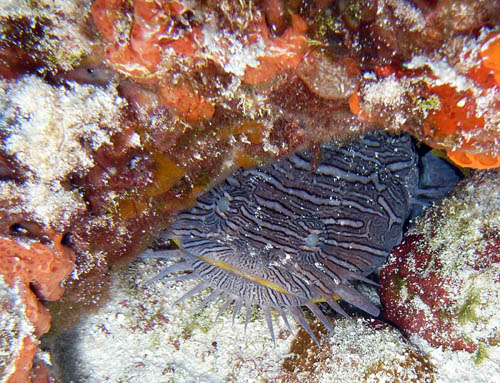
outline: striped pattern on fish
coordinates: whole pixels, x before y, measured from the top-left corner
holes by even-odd
[[[314,337],[299,307],[306,306],[330,329],[330,324],[316,305],[317,301],[325,301],[341,314],[346,315],[334,297],[340,298],[374,316],[379,314],[378,308],[354,289],[350,281],[360,280],[370,283],[366,276],[384,261],[391,249],[401,241],[403,225],[410,211],[410,191],[417,183],[416,156],[410,136],[393,137],[383,133],[373,133],[357,141],[343,147],[328,143],[321,145],[321,154],[317,160],[312,152],[301,152],[254,169],[239,170],[209,191],[199,197],[195,206],[179,214],[168,235],[178,240],[181,245],[179,252],[183,259],[160,274],[155,280],[179,272],[173,279],[199,278],[202,282],[178,301],[211,288],[211,293],[203,300],[203,305],[217,298],[225,298],[221,313],[231,304],[235,304],[234,317],[245,305],[247,325],[251,305],[260,305],[274,340],[274,334],[269,309],[273,308],[281,314],[287,324],[287,311]]]

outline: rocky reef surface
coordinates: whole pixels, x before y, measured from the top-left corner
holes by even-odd
[[[312,0],[185,1],[155,0],[7,0],[0,3],[0,260],[2,322],[0,376],[4,382],[93,381],[141,381],[141,375],[166,381],[216,379],[218,368],[228,380],[257,379],[292,381],[302,376],[313,381],[352,377],[361,381],[490,381],[499,375],[498,339],[499,229],[498,170],[500,161],[500,1]],[[223,329],[213,322],[213,310],[192,315],[193,302],[180,308],[165,308],[182,287],[176,284],[151,285],[139,291],[134,282],[145,279],[156,266],[140,260],[121,270],[151,243],[159,231],[167,228],[179,210],[192,204],[198,195],[237,167],[251,167],[326,141],[346,142],[374,129],[413,135],[421,152],[430,150],[460,167],[465,178],[450,198],[430,209],[413,225],[402,244],[394,250],[380,276],[384,326],[367,321],[332,318],[338,335],[323,339],[320,350],[299,330],[295,339],[283,329],[274,349],[257,311],[245,339],[240,328],[232,331],[223,314]],[[90,351],[93,337],[109,344],[116,340],[113,363],[101,363],[108,357]],[[119,352],[132,343],[150,342],[147,354],[152,362]],[[40,338],[49,330],[52,315],[53,331],[39,350]],[[65,338],[66,352],[52,341]],[[164,299],[161,309],[152,302]],[[408,337],[401,339],[396,327]],[[121,376],[113,368],[127,371]]]
[[[452,194],[439,204],[427,210],[424,216],[419,219],[400,245],[396,247],[380,272],[381,277],[379,291],[385,310],[384,316],[410,339],[411,343],[418,346],[438,368],[439,379],[461,380],[496,381],[500,363],[499,331],[500,313],[499,301],[500,293],[500,172],[496,171],[478,172],[458,185]]]
[[[138,288],[139,284],[158,274],[164,265],[152,260],[139,260],[116,271],[110,291],[110,299],[105,307],[81,320],[77,325],[50,337],[45,346],[50,352],[52,363],[60,369],[57,374],[64,382],[142,382],[150,379],[162,382],[184,382],[263,381],[280,382],[383,381],[420,382],[433,381],[435,367],[394,328],[373,320],[338,318],[332,320],[333,335],[322,339],[319,348],[304,330],[291,323],[294,337],[276,312],[273,318],[277,324],[275,346],[270,336],[261,311],[256,309],[252,313],[246,334],[244,328],[244,315],[240,314],[234,319],[231,311],[218,315],[219,307],[214,305],[197,311],[202,299],[194,297],[176,306],[171,305],[194,284],[189,282],[161,282]],[[312,320],[314,331],[318,336],[327,330]]]

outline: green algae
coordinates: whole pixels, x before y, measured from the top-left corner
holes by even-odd
[[[160,336],[155,334],[156,335],[152,335],[149,339],[149,346],[153,349],[159,349],[163,344]]]
[[[469,292],[465,301],[463,305],[458,308],[457,316],[460,324],[465,324],[471,322],[477,322],[478,318],[476,310],[480,304],[480,294],[478,290],[473,289]]]
[[[191,315],[187,323],[184,328],[187,336],[191,336],[195,330],[200,330],[203,334],[207,334],[210,331],[214,324],[214,322],[211,317],[210,312],[206,310],[201,309]]]
[[[359,21],[362,19],[363,13],[361,7],[362,6],[362,2],[357,2],[354,1],[350,2],[347,8],[347,12],[348,16],[354,20]]]
[[[425,118],[428,115],[430,111],[437,110],[441,109],[441,103],[439,98],[435,95],[432,95],[426,98],[420,97],[416,98],[414,103],[421,112],[422,112]]]
[[[489,352],[488,348],[485,344],[481,343],[478,346],[478,347],[474,356],[474,364],[479,365],[489,358]]]
[[[392,282],[394,287],[394,291],[397,292],[398,295],[401,294],[402,289],[406,287],[408,283],[407,279],[406,279],[399,274],[400,273],[395,273],[392,277]]]

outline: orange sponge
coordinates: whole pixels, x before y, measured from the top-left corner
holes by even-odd
[[[182,85],[175,85],[165,86],[159,89],[160,98],[160,102],[172,108],[177,115],[188,121],[196,121],[210,119],[213,115],[215,111],[214,106],[195,91],[187,84]]]
[[[356,115],[359,119],[359,120],[367,122],[373,122],[374,120],[366,111],[362,109],[360,103],[358,89],[359,91],[359,85],[354,91],[352,95],[349,98],[349,106],[352,113]]]
[[[53,244],[33,243],[29,245],[20,244],[16,239],[0,237],[0,273],[3,274],[8,284],[12,286],[17,281],[21,282],[25,290],[25,303],[27,307],[27,316],[35,327],[35,334],[39,336],[47,332],[50,326],[50,315],[37,299],[48,300],[57,300],[62,296],[64,289],[59,283],[70,274],[74,267],[74,255],[72,251],[61,244],[61,236],[51,231],[48,236]]]
[[[500,154],[495,156],[494,155],[482,154],[481,153],[477,154],[468,153],[463,151],[447,151],[447,155],[453,162],[462,167],[472,168],[479,169],[490,169],[500,167]]]
[[[250,32],[250,41],[253,37],[256,41],[259,38],[265,42],[266,46],[264,55],[258,58],[259,64],[257,67],[247,67],[243,78],[244,82],[250,84],[256,84],[270,80],[278,73],[286,70],[295,68],[301,61],[308,47],[306,34],[307,26],[306,22],[299,16],[291,14],[291,27],[287,28],[281,37],[272,37],[271,33],[267,27],[264,18],[253,26],[254,30]]]
[[[490,36],[482,46],[479,53],[481,57],[483,66],[494,71],[494,76],[497,83],[500,87],[500,33],[495,33]]]
[[[2,286],[3,291],[0,303],[2,310],[2,322],[7,321],[15,324],[7,326],[3,334],[10,344],[16,345],[16,351],[8,362],[7,376],[3,376],[8,383],[24,383],[30,381],[29,373],[32,366],[32,361],[37,349],[37,338],[47,332],[50,327],[50,315],[37,298],[45,300],[58,300],[65,290],[59,283],[71,273],[74,267],[74,253],[68,248],[64,247],[61,243],[62,236],[50,230],[46,236],[48,244],[37,242],[29,244],[21,244],[15,238],[7,237],[0,237],[0,280],[5,282],[7,286]],[[8,315],[14,311],[7,306],[17,302],[23,306],[20,313]],[[16,325],[21,319],[24,317],[34,326]],[[13,294],[19,298],[9,299]],[[19,333],[20,329],[27,333]]]

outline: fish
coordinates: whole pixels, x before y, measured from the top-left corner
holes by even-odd
[[[257,305],[261,307],[273,341],[275,337],[270,310],[277,310],[290,330],[288,319],[289,314],[317,341],[302,311],[305,306],[333,333],[330,323],[318,306],[318,302],[325,302],[343,316],[348,316],[337,300],[342,300],[375,317],[380,313],[379,308],[354,288],[353,281],[376,284],[367,276],[384,262],[392,248],[401,242],[405,223],[412,209],[412,196],[418,187],[418,157],[411,137],[407,135],[394,136],[381,132],[373,132],[347,144],[325,143],[320,145],[319,154],[311,151],[302,151],[252,169],[240,169],[197,198],[195,206],[180,212],[165,237],[176,241],[178,248],[174,250],[160,250],[149,255],[156,257],[180,256],[180,260],[163,270],[151,281],[196,279],[201,282],[181,297],[176,303],[209,289],[210,293],[202,300],[202,307],[214,301],[223,301],[219,314],[233,304],[233,322],[244,306],[245,312],[245,332],[249,321],[251,306]]]

